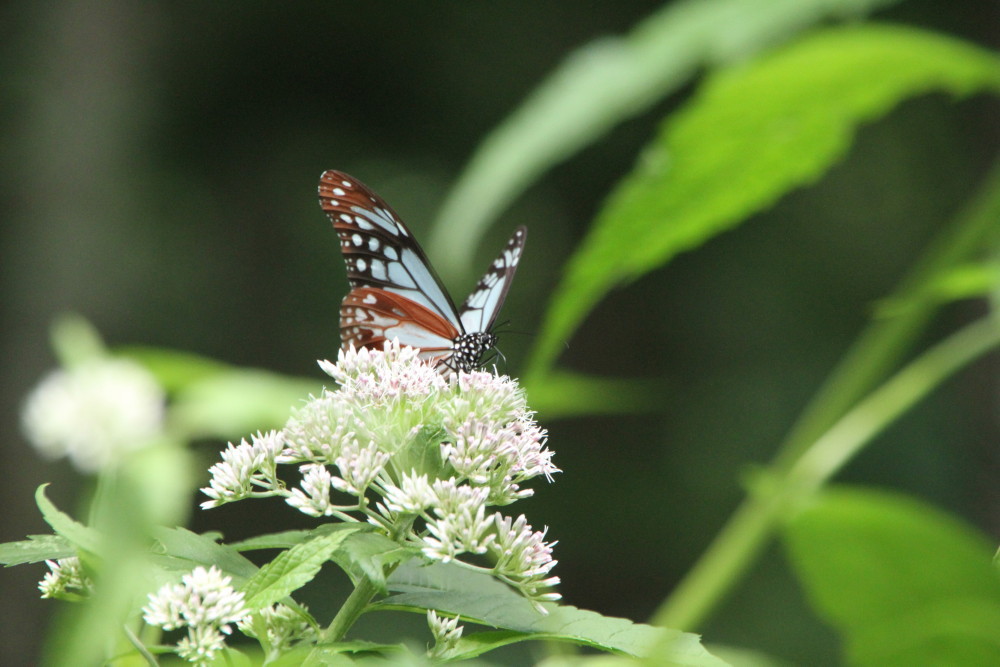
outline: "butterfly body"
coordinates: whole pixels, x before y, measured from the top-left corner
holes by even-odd
[[[515,273],[526,238],[526,229],[520,226],[460,309],[456,308],[418,243],[396,214],[381,198],[359,181],[342,172],[330,170],[321,175],[319,190],[320,203],[339,235],[351,289],[339,308],[342,345],[380,349],[385,342],[397,337],[401,343],[421,350],[420,356],[436,364],[442,372],[471,370],[479,366],[483,355],[495,346],[496,336],[491,330]]]

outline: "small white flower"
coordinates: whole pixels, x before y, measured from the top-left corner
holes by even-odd
[[[556,601],[562,596],[550,590],[560,582],[558,577],[546,577],[558,562],[552,558],[552,552],[555,542],[547,543],[543,540],[548,529],[542,531],[534,532],[523,514],[515,520],[496,514],[495,519],[497,540],[491,548],[498,560],[494,570],[509,583],[517,588],[527,597],[535,601],[538,609],[544,611],[537,603],[543,601]]]
[[[22,415],[23,428],[28,438],[43,455],[52,458],[67,456],[78,469],[85,472],[94,472],[114,464],[125,454],[150,444],[161,432],[164,412],[165,394],[151,374],[138,364],[124,359],[101,358],[83,363],[71,369],[54,371],[39,384],[27,398]]]
[[[200,666],[207,665],[212,662],[216,653],[225,647],[225,635],[217,628],[210,626],[197,626],[189,628],[187,635],[178,641],[176,653],[183,659]]]
[[[336,464],[340,472],[340,477],[333,477],[332,482],[333,487],[339,491],[361,497],[379,474],[391,457],[388,453],[380,451],[376,443],[370,442],[363,447],[356,440],[342,448],[340,456],[337,457]]]
[[[423,538],[424,546],[422,552],[430,559],[448,562],[462,553],[484,554],[495,541],[496,537],[493,533],[493,515],[487,516],[484,504],[446,513],[435,507],[437,516],[427,521],[427,529],[429,534]]]
[[[239,621],[236,626],[243,634],[260,639],[265,639],[272,652],[278,652],[290,647],[293,642],[298,640],[314,638],[316,634],[315,628],[309,623],[303,615],[286,605],[279,603],[273,606],[261,609]],[[266,632],[266,638],[258,638],[257,629],[262,624]]]
[[[418,349],[400,345],[397,339],[385,343],[383,350],[356,349],[352,346],[339,352],[336,365],[326,361],[319,362],[322,369],[337,381],[341,387],[340,391],[354,401],[371,404],[387,404],[408,400],[420,402],[435,392],[444,390],[449,384],[433,366],[420,359]]]
[[[199,566],[183,577],[180,584],[163,586],[158,592],[149,595],[149,602],[143,609],[144,618],[147,623],[169,630],[188,628],[188,635],[177,643],[177,652],[181,657],[198,664],[205,664],[211,661],[215,653],[224,647],[225,636],[231,633],[231,624],[238,622],[248,615],[243,593],[237,591],[230,585],[231,577],[223,576],[220,570],[213,566],[207,570]]]
[[[402,476],[398,486],[387,484],[383,490],[383,495],[387,509],[394,513],[418,513],[429,507],[435,502],[436,496],[426,474],[420,475],[408,473]]]
[[[79,557],[69,557],[54,561],[50,560],[45,561],[50,570],[38,585],[42,598],[57,598],[77,594],[81,595],[90,593],[93,588],[93,582],[84,574]]]
[[[434,610],[428,610],[427,615],[428,624],[435,642],[434,647],[428,652],[431,657],[440,657],[457,645],[462,636],[464,629],[459,623],[460,617],[447,618],[438,616]]]
[[[338,392],[324,391],[319,398],[311,397],[307,403],[296,411],[284,428],[287,441],[287,447],[278,458],[278,463],[295,463],[310,462],[326,464],[332,464],[339,455],[343,445],[354,438],[354,434],[347,426],[349,421],[354,421],[351,404]]]
[[[244,438],[239,445],[230,444],[221,454],[222,461],[213,465],[209,470],[212,476],[209,486],[200,490],[212,499],[201,504],[202,508],[207,509],[248,497],[258,488],[272,490],[277,487],[276,457],[284,446],[284,437],[281,431],[270,431],[265,434],[258,433],[252,437],[252,442],[248,443]]]
[[[299,467],[303,477],[301,484],[302,489],[293,489],[286,500],[289,505],[308,515],[316,517],[333,514],[334,508],[330,499],[330,495],[332,476],[325,466],[318,464],[307,464]]]
[[[423,538],[423,552],[428,558],[448,562],[462,553],[484,554],[496,537],[492,533],[494,522],[492,516],[487,516],[485,505],[489,489],[457,484],[453,478],[448,480],[438,480],[432,484],[436,502],[433,507],[434,517],[427,521],[428,535]]]

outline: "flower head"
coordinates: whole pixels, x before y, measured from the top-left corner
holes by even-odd
[[[187,628],[189,634],[177,643],[177,653],[186,660],[200,665],[208,663],[225,644],[225,635],[231,634],[231,625],[245,618],[249,612],[246,607],[243,593],[236,591],[230,584],[232,579],[213,566],[207,570],[199,566],[183,577],[181,584],[164,586],[154,594],[150,594],[148,604],[143,608],[144,618],[147,623],[170,630]]]
[[[297,410],[281,432],[257,436],[225,451],[222,462],[212,467],[213,481],[204,491],[211,498],[206,507],[250,496],[279,495],[291,506],[313,517],[335,516],[348,521],[366,520],[390,538],[417,549],[428,559],[479,567],[461,559],[466,556],[495,563],[487,569],[537,602],[558,598],[550,589],[559,579],[547,576],[554,564],[551,546],[521,518],[514,522],[492,509],[531,495],[525,483],[540,475],[550,481],[556,471],[544,432],[528,408],[524,392],[513,379],[484,372],[441,374],[415,350],[393,341],[380,350],[341,349],[336,363],[319,362],[324,371],[340,384],[313,397]],[[301,481],[289,490],[277,479],[274,464],[298,465]]]
[[[431,657],[443,657],[446,652],[455,648],[462,636],[464,629],[459,623],[460,617],[447,618],[438,616],[434,610],[428,610],[427,615],[428,624],[435,642],[434,647],[428,652]]]
[[[84,572],[79,557],[69,557],[53,561],[47,559],[46,564],[49,568],[50,572],[46,574],[38,586],[42,598],[72,598],[77,596],[89,594],[93,588],[93,582]]]
[[[303,614],[284,604],[279,603],[269,607],[265,607],[242,619],[237,623],[237,627],[243,634],[260,639],[268,645],[272,652],[280,651],[289,647],[294,641],[316,637],[316,630],[308,621]]]
[[[276,457],[284,449],[284,435],[278,431],[270,431],[265,434],[259,432],[251,438],[250,443],[244,438],[239,445],[229,444],[226,450],[221,453],[222,461],[213,465],[209,470],[212,476],[209,487],[201,489],[211,500],[202,503],[202,507],[206,509],[251,496],[258,488],[269,488],[276,480]]]
[[[44,379],[29,395],[23,408],[22,421],[26,436],[42,454],[53,459],[66,455],[79,470],[93,473],[115,463],[126,453],[150,444],[162,429],[165,399],[164,393],[151,374],[138,364],[124,359],[96,358],[69,369],[56,370]]]

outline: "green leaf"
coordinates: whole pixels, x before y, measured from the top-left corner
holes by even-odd
[[[171,407],[171,422],[188,438],[217,438],[231,440],[257,430],[283,427],[293,407],[300,404],[308,396],[322,391],[322,381],[288,376],[260,369],[241,368],[189,353],[150,347],[128,347],[117,351],[122,355],[142,363],[174,397]]]
[[[52,327],[51,334],[51,344],[62,366],[66,368],[70,368],[105,356],[107,352],[103,342],[96,328],[87,319],[75,314],[66,314],[59,317]]]
[[[907,497],[882,492],[842,489],[828,492],[790,521],[784,535],[793,566],[815,608],[845,636],[848,663],[881,666],[925,664],[985,665],[1000,664],[1000,578],[992,564],[993,547],[986,537],[937,509]]]
[[[57,509],[45,495],[45,489],[49,484],[43,484],[38,487],[35,496],[36,503],[42,513],[44,519],[55,532],[79,548],[96,554],[100,553],[101,537],[98,532],[76,521],[66,514]]]
[[[956,266],[933,278],[917,292],[898,298],[885,299],[876,304],[875,317],[887,319],[906,315],[911,312],[931,306],[937,306],[958,300],[988,296],[1000,283],[1000,265],[992,263],[969,263]]]
[[[524,381],[531,408],[544,415],[546,419],[571,417],[577,415],[610,415],[648,413],[659,409],[663,389],[662,382],[615,378],[603,378],[562,371],[554,371],[543,376],[536,376]]]
[[[237,582],[252,578],[258,571],[257,566],[240,554],[234,547],[217,543],[214,536],[197,534],[182,527],[175,528],[159,528],[154,530],[154,535],[163,547],[165,554],[182,562],[170,569],[192,570],[197,565],[208,567],[215,565],[226,574],[233,576]]]
[[[443,205],[429,248],[437,269],[447,279],[456,279],[469,272],[475,246],[490,222],[544,171],[582,149],[625,119],[638,115],[667,95],[679,89],[705,65],[742,60],[763,49],[789,39],[808,26],[828,18],[855,17],[898,0],[691,0],[670,3],[640,23],[626,37],[602,37],[571,53],[511,115],[483,141]]]
[[[389,589],[398,593],[378,603],[374,607],[417,610],[431,609],[461,616],[467,620],[519,633],[493,636],[492,641],[507,643],[532,639],[555,639],[635,656],[643,656],[667,636],[674,637],[668,658],[679,660],[675,664],[721,665],[702,648],[696,635],[634,623],[626,619],[605,617],[597,613],[568,606],[546,604],[547,615],[540,614],[530,602],[512,589],[492,577],[457,566],[438,563],[421,567],[411,561],[400,566],[389,578]],[[464,645],[468,651],[478,650],[479,644],[491,642],[489,635],[484,640]],[[705,662],[683,662],[692,656]]]
[[[154,375],[159,383],[169,392],[174,393],[198,381],[233,369],[233,367],[221,362],[201,355],[163,348],[136,345],[119,347],[114,350],[115,354],[131,359],[141,364]]]
[[[190,384],[176,394],[171,412],[176,424],[190,437],[213,437],[232,440],[252,431],[283,427],[294,406],[301,404],[308,395],[318,393],[322,387],[319,381],[291,378],[267,371],[251,369],[234,369],[206,377]]]
[[[231,545],[232,547],[241,551],[278,548],[286,549],[313,539],[339,531],[351,531],[340,547],[330,555],[330,559],[341,567],[355,583],[362,577],[367,577],[381,594],[386,595],[385,567],[419,555],[418,550],[401,546],[396,542],[382,535],[375,533],[367,526],[344,524],[327,524],[312,530],[287,531],[248,539]]]
[[[248,608],[259,609],[278,602],[313,579],[322,566],[341,545],[345,538],[351,534],[351,530],[340,530],[295,546],[283,552],[257,572],[243,587]]]
[[[888,113],[900,100],[938,90],[962,96],[983,89],[1000,91],[1000,61],[995,54],[943,36],[908,28],[870,25],[822,31],[749,64],[723,71],[710,78],[690,103],[667,122],[634,171],[615,189],[595,222],[594,228],[571,260],[563,280],[554,293],[528,375],[542,374],[550,368],[563,344],[587,314],[613,286],[636,278],[768,207],[789,191],[819,179],[847,150],[858,126]]]
[[[419,549],[404,547],[385,536],[371,532],[356,532],[349,536],[345,541],[342,549],[335,552],[331,557],[350,577],[355,584],[363,577],[367,578],[375,587],[378,592],[383,595],[387,594],[386,567],[419,556]]]
[[[229,546],[239,551],[248,551],[264,549],[287,549],[314,537],[317,533],[313,530],[290,530],[277,533],[263,535],[232,543]]]
[[[0,564],[11,566],[70,557],[76,555],[76,549],[72,543],[64,537],[57,535],[31,535],[27,540],[0,544]]]
[[[299,646],[284,653],[279,657],[267,663],[268,667],[347,667],[358,664],[373,665],[423,665],[428,663],[420,660],[406,660],[409,656],[405,646],[400,644],[384,644],[362,641],[342,641],[332,645],[308,646]],[[400,661],[371,659],[360,662],[354,660],[347,654],[362,653],[400,655]]]
[[[462,637],[453,649],[443,652],[440,657],[450,660],[466,660],[504,646],[523,641],[568,641],[607,650],[613,649],[588,641],[581,641],[575,635],[582,632],[586,634],[596,626],[592,616],[600,616],[595,613],[575,610],[587,615],[577,618],[567,614],[561,622],[568,627],[572,625],[572,635],[559,631],[545,632],[488,631],[475,633]],[[724,667],[727,663],[712,655],[701,645],[697,635],[672,631],[662,631],[666,633],[676,633],[676,640],[655,660],[657,665],[704,667]],[[595,665],[635,665],[634,653],[624,652],[628,659],[621,656],[604,656],[583,658],[578,656],[547,660],[541,663],[550,667],[561,665],[569,666],[578,664]],[[618,621],[623,620],[599,617],[606,621]],[[573,608],[559,607],[560,611]]]

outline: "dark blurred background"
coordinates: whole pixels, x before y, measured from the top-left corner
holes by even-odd
[[[337,353],[337,304],[347,289],[336,238],[316,202],[317,178],[325,168],[343,169],[367,182],[395,207],[420,238],[474,148],[572,49],[600,36],[625,33],[661,3],[424,3],[368,6],[360,3],[180,2],[164,4],[112,2],[8,3],[0,7],[0,340],[4,363],[0,399],[3,435],[0,541],[47,531],[31,498],[37,484],[51,482],[50,498],[71,510],[82,484],[67,464],[42,462],[20,437],[18,408],[24,394],[54,363],[47,336],[53,318],[69,309],[91,319],[110,344],[145,343],[192,351],[229,362],[322,379],[314,361]],[[540,413],[563,474],[518,508],[560,542],[556,550],[566,603],[644,621],[698,556],[741,497],[740,475],[769,460],[786,429],[913,259],[975,189],[1000,147],[997,101],[929,96],[905,103],[887,118],[863,129],[848,157],[817,185],[790,195],[773,209],[606,299],[569,343],[561,364],[581,372],[660,379],[665,388],[654,414],[553,420]],[[962,373],[885,434],[841,475],[842,480],[903,490],[937,504],[1000,537],[996,358]],[[518,332],[501,341],[513,375],[522,368],[553,283],[612,185],[629,170],[661,118],[684,100],[690,89],[626,124],[542,178],[494,227],[475,262],[484,268],[515,224],[528,224],[532,235],[504,313]],[[702,631],[708,642],[746,644],[805,665],[835,664],[837,640],[809,611],[776,546]],[[31,664],[57,602],[38,600],[36,586],[44,567],[5,570],[0,585],[0,648],[6,664]],[[1000,2],[905,2],[875,17],[942,31],[996,49],[1000,40]],[[259,504],[251,526],[223,510],[194,516],[196,530],[225,529],[231,539],[305,523],[280,504]],[[949,307],[928,341],[982,310],[981,304]],[[475,279],[448,285],[460,300]],[[217,443],[204,444],[205,467],[216,457]]]

